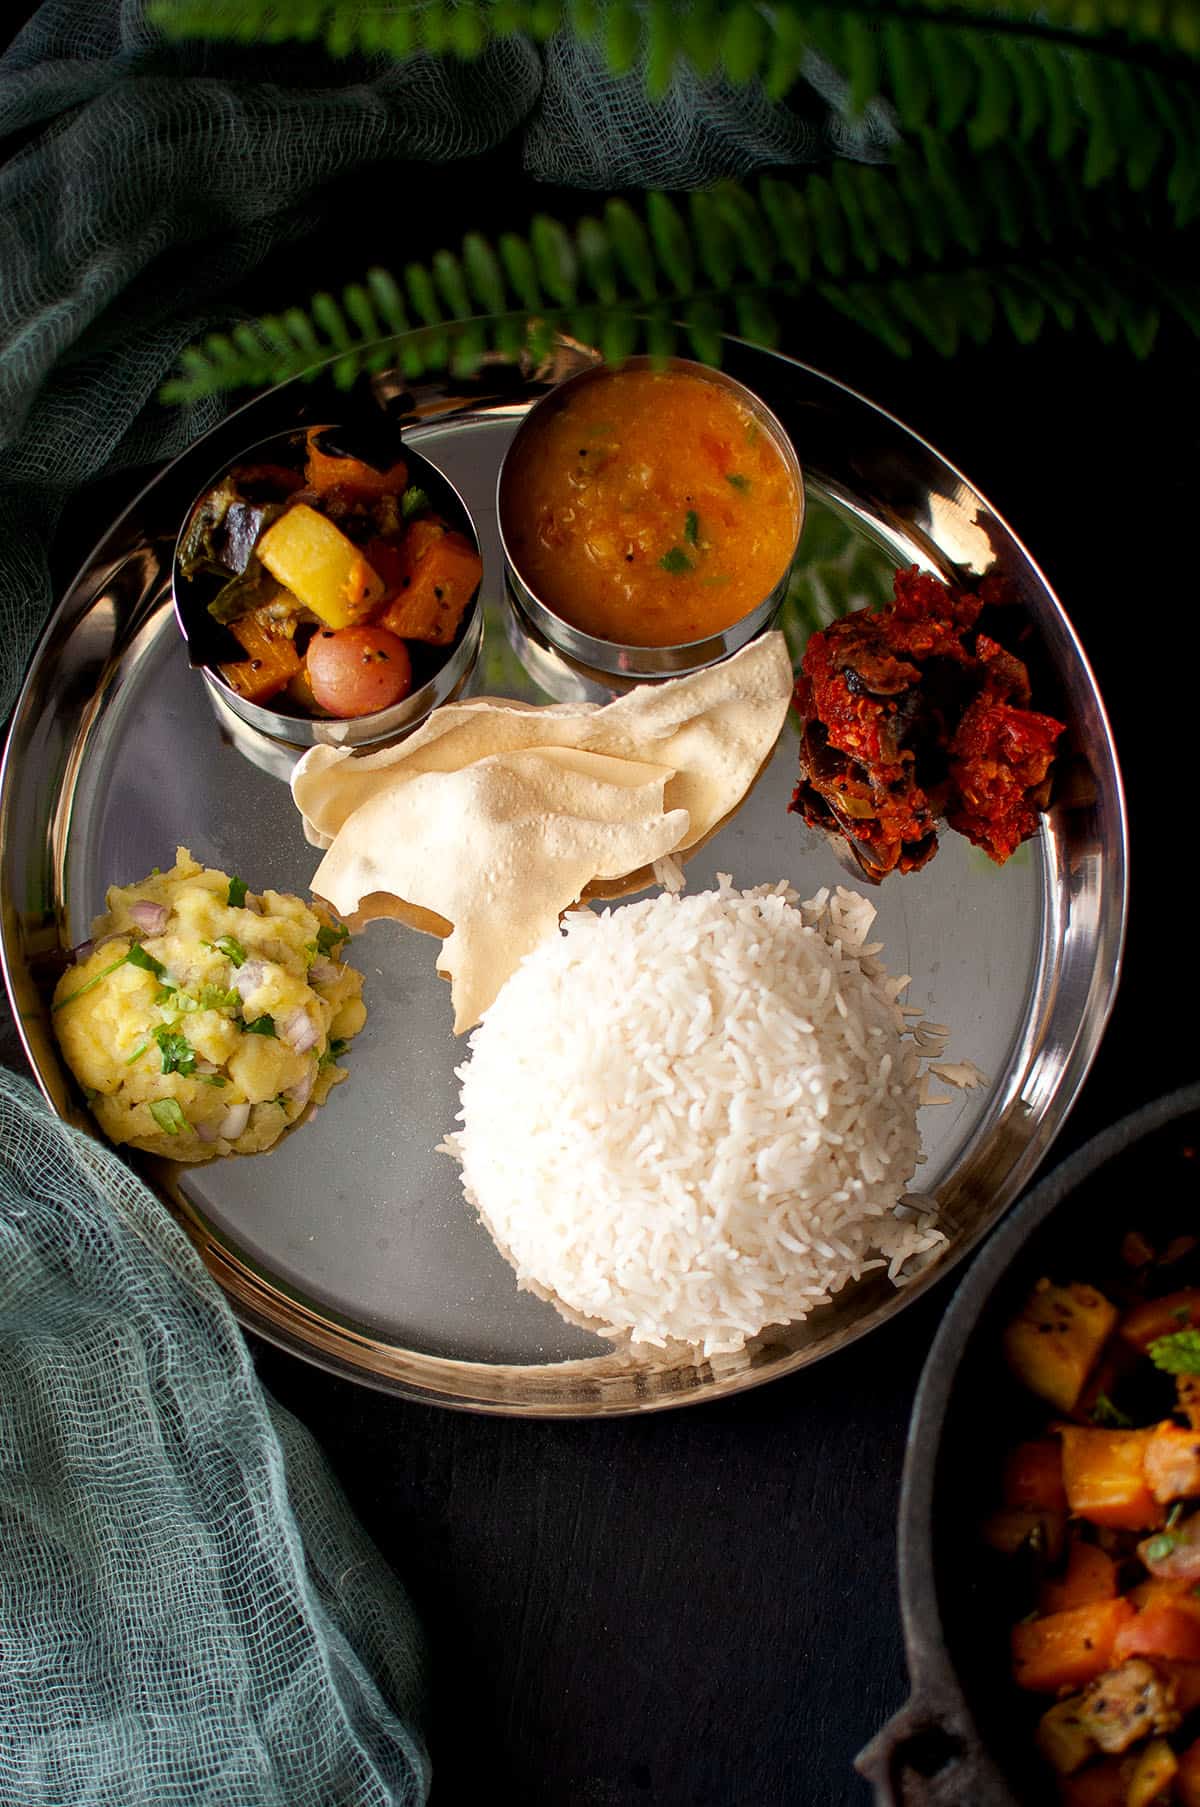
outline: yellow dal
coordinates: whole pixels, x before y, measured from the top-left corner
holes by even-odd
[[[558,408],[549,407],[514,449],[504,482],[504,531],[516,568],[535,594],[563,620],[597,638],[637,646],[659,646],[700,640],[728,628],[760,604],[784,574],[795,546],[800,506],[796,483],[771,435],[730,391],[700,377],[674,371],[614,371],[575,386]]]

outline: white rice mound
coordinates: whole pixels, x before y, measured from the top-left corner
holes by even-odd
[[[926,1203],[901,1202],[921,1155],[916,1113],[924,1098],[920,1058],[897,1000],[909,979],[889,977],[866,938],[876,911],[865,898],[842,887],[802,903],[786,884],[738,892],[724,876],[717,890],[686,896],[667,894],[602,912],[578,911],[521,963],[475,1030],[461,1078],[461,1128],[442,1145],[461,1162],[463,1190],[526,1286],[607,1334],[650,1345],[689,1344],[709,1355],[737,1350],[766,1326],[800,1319],[868,1269],[885,1265],[896,1280],[904,1263],[944,1242]]]

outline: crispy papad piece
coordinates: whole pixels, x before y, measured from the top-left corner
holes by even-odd
[[[456,1034],[473,1026],[525,953],[556,928],[559,916],[593,884],[617,881],[698,844],[739,805],[775,745],[791,696],[792,672],[782,634],[770,633],[722,664],[685,678],[639,687],[609,705],[535,706],[488,697],[444,706],[403,743],[357,758],[342,749],[315,747],[296,768],[291,788],[310,843],[327,850],[312,887],[344,916],[366,919],[365,900],[389,895],[405,907],[377,911],[427,926],[431,918],[453,925],[437,964],[451,978]]]

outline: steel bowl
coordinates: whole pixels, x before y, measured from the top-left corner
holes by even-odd
[[[415,646],[413,654],[415,685],[406,697],[389,708],[351,719],[310,717],[298,709],[272,708],[246,700],[226,682],[218,669],[223,650],[230,657],[229,636],[207,613],[207,604],[215,592],[215,580],[185,579],[180,568],[180,546],[195,503],[235,465],[267,462],[298,468],[303,456],[305,432],[291,431],[261,439],[221,465],[199,490],[183,516],[172,560],[172,595],[175,617],[188,648],[189,662],[201,672],[215,715],[240,750],[261,768],[285,779],[302,752],[317,744],[366,748],[398,739],[415,729],[434,709],[458,695],[474,668],[482,638],[482,615],[475,595],[469,603],[450,648]],[[436,510],[479,551],[479,539],[472,516],[457,489],[439,468],[407,444],[392,437],[388,443],[363,446],[364,454],[375,453],[375,461],[403,455],[411,480],[427,492]],[[365,429],[328,423],[307,430],[349,435],[355,449]]]
[[[496,512],[509,599],[522,629],[535,647],[544,646],[558,659],[550,664],[569,675],[556,693],[569,697],[572,679],[585,688],[594,682],[611,693],[639,682],[683,675],[719,661],[741,648],[771,625],[784,600],[803,529],[805,506],[804,480],[793,442],[777,417],[757,394],[724,371],[681,358],[662,360],[636,356],[625,361],[621,371],[664,370],[691,375],[734,395],[776,446],[794,482],[797,500],[796,534],[791,553],[777,583],[748,613],[719,633],[695,641],[662,646],[640,646],[598,638],[568,623],[533,587],[522,571],[506,533],[506,515],[511,514],[515,455],[546,419],[580,388],[612,374],[603,364],[591,365],[557,384],[528,411],[501,464],[496,487]]]
[[[1026,1431],[1027,1401],[1007,1371],[1001,1353],[1001,1332],[1038,1278],[1047,1273],[1088,1279],[1095,1252],[1114,1248],[1127,1228],[1171,1230],[1171,1217],[1195,1191],[1195,1141],[1200,1132],[1200,1085],[1191,1085],[1139,1109],[1087,1143],[1030,1192],[991,1241],[956,1293],[927,1359],[915,1402],[902,1485],[899,1532],[899,1579],[911,1698],[858,1757],[857,1767],[874,1785],[877,1807],[1017,1807],[1052,1797],[1053,1784],[1021,1719],[1008,1667],[1008,1609],[1003,1574],[982,1561],[977,1524],[989,1505],[988,1478],[997,1473],[997,1452]]]

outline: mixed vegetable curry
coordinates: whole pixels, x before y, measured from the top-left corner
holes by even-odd
[[[1043,1703],[1035,1739],[1068,1807],[1200,1807],[1200,1237],[1180,1236],[1159,1250],[1137,1232],[1124,1238],[1119,1280],[1102,1292],[1089,1284],[1040,1281],[1004,1333],[1004,1354],[1017,1379],[1050,1409],[1041,1434],[1012,1447],[1003,1466],[1002,1503],[982,1526],[986,1542],[1013,1565],[1009,1592],[1034,1608],[1011,1629],[1011,1666],[1015,1686]]]
[[[425,490],[409,483],[407,464],[397,460],[383,469],[333,448],[326,432],[307,433],[303,473],[282,464],[262,463],[234,467],[196,503],[181,540],[179,566],[185,579],[207,573],[225,580],[207,610],[238,644],[216,666],[227,685],[249,701],[312,716],[359,717],[395,705],[414,686],[413,657],[417,648],[449,648],[481,579],[482,563],[472,544],[434,512]]]

